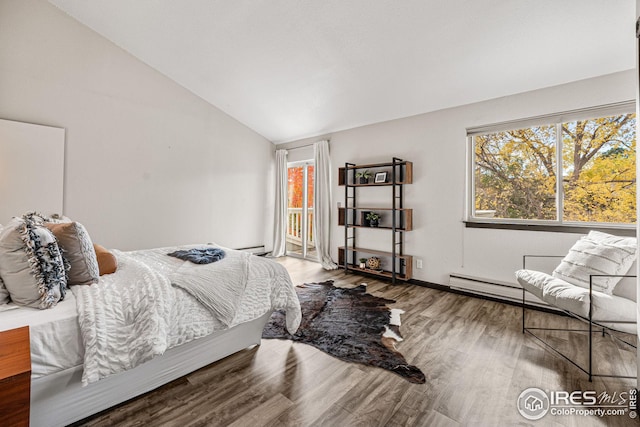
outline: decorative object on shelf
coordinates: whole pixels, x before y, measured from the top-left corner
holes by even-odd
[[[367,268],[366,267],[367,258],[360,258],[359,261],[360,262],[359,267],[363,269]]]
[[[361,222],[362,226],[366,227],[370,227],[370,222],[367,218],[367,215],[371,212],[367,211],[361,211]]]
[[[375,174],[374,183],[386,183],[387,181],[388,174],[385,170],[385,172],[378,172]]]
[[[355,173],[355,177],[359,180],[359,184],[368,184],[371,174],[368,169],[363,171]]]
[[[366,260],[366,267],[372,270],[380,270],[381,262],[379,258],[374,256],[371,257]]]
[[[380,214],[377,213],[372,211],[373,212],[368,212],[365,219],[368,221],[370,227],[378,227],[379,224]]]

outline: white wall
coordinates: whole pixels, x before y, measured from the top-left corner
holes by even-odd
[[[17,212],[24,212],[33,211],[45,214],[58,213],[62,212],[63,208],[64,149],[65,139],[65,130],[60,128],[36,125],[25,123],[0,119],[0,223],[7,224]],[[33,182],[38,182],[37,186],[33,186]],[[29,171],[28,176],[24,171]]]
[[[202,100],[71,18],[47,2],[38,0],[2,0],[0,4],[0,118],[66,128],[64,214],[85,224],[95,241],[107,246],[123,249],[143,248],[184,243],[213,241],[232,247],[263,245],[270,231],[271,200],[267,196],[265,177],[271,174],[273,144]]]
[[[623,72],[545,89],[344,131],[322,136],[330,139],[331,157],[337,180],[337,168],[344,165],[345,161],[360,163],[389,161],[395,156],[414,162],[414,183],[405,187],[405,206],[414,208],[414,231],[406,233],[406,253],[423,260],[424,268],[419,270],[414,267],[414,278],[440,284],[448,284],[448,274],[455,272],[504,281],[515,282],[513,272],[521,266],[523,253],[562,254],[579,238],[578,234],[464,228],[464,213],[466,128],[476,126],[634,99],[635,95],[634,72]],[[381,230],[359,232],[359,236],[378,236],[372,244],[380,244],[380,250],[390,246],[390,235]],[[343,228],[337,226],[337,218],[333,217],[332,256],[337,259],[337,247],[343,244]],[[365,193],[377,192],[372,198],[390,200],[390,189],[386,195],[378,192],[385,190],[364,188],[358,192],[361,201]],[[340,202],[344,203],[344,188],[339,186],[334,185],[334,207]],[[313,138],[282,145],[288,147],[306,144],[320,138]]]

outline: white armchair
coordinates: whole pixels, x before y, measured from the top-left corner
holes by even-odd
[[[635,238],[624,238],[593,231],[577,242],[566,256],[524,255],[523,260],[523,269],[516,271],[516,277],[523,289],[522,319],[523,333],[528,333],[587,374],[590,382],[594,376],[609,377],[636,378],[625,376],[594,373],[593,364],[593,332],[608,333],[614,338],[634,348],[637,348],[636,325],[637,320],[636,297],[637,280],[635,273],[637,242]],[[588,332],[588,367],[582,366],[555,348],[535,333],[536,330],[550,330],[550,328],[530,327],[526,324],[525,292],[529,292],[548,304],[571,316],[587,323],[589,329],[563,329],[570,332]],[[527,263],[542,258],[563,258],[560,263],[551,274],[535,270],[527,269]],[[629,338],[621,338],[611,331],[617,331],[633,335]]]

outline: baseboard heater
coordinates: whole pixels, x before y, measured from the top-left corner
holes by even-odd
[[[466,292],[517,302],[522,302],[522,289],[519,285],[511,283],[490,279],[482,278],[456,273],[452,273],[449,277],[449,284],[450,288]],[[525,301],[528,305],[532,305],[549,308],[550,306],[530,293],[526,293]]]
[[[266,254],[265,247],[263,246],[254,246],[256,247],[251,247],[239,248],[236,250],[246,251],[244,252],[249,252],[256,255],[261,256]]]

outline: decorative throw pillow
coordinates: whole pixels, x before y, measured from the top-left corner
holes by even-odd
[[[572,284],[589,289],[590,275],[623,275],[628,272],[636,257],[637,241],[634,237],[620,237],[592,230],[588,235],[583,237],[574,244],[567,255],[553,272],[553,276],[564,280]],[[593,289],[610,295],[621,277],[593,277]]]
[[[6,304],[10,301],[9,294],[4,283],[2,279],[2,277],[0,277],[0,305]],[[3,228],[4,228],[2,224],[0,224],[0,233],[2,232]]]
[[[8,304],[6,303],[10,302],[10,296],[8,291],[1,277],[0,278],[0,305]]]
[[[115,256],[105,248],[102,246],[94,243],[94,248],[98,264],[99,270],[99,275],[101,276],[105,274],[111,274],[115,272],[117,268],[117,260]]]
[[[64,298],[66,287],[66,277],[65,264],[56,240],[54,236],[40,221],[37,217],[31,214],[27,214],[21,218],[14,218],[0,233],[0,274],[14,304],[43,309],[55,306],[59,300]]]
[[[46,222],[54,223],[58,224],[59,223],[67,223],[74,222],[69,218],[60,214],[54,213],[49,217],[45,218]]]
[[[44,225],[52,231],[57,240],[59,245],[63,252],[63,256],[70,265],[67,285],[89,285],[98,281],[99,275],[98,263],[91,239],[88,233],[83,225],[77,222],[53,223],[47,221]]]

